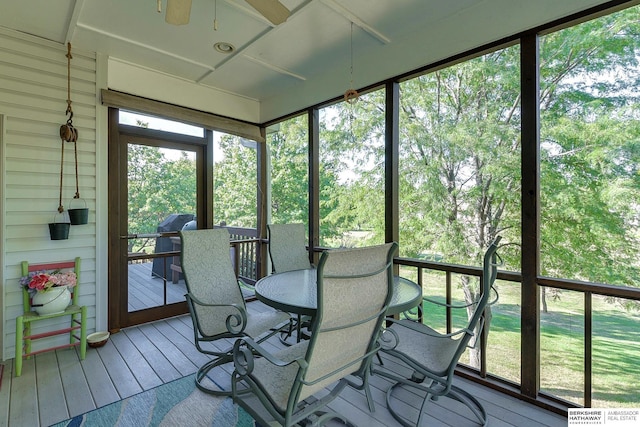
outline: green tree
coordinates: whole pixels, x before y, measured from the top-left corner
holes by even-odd
[[[638,286],[638,221],[640,217],[637,204],[639,187],[640,126],[638,120],[639,95],[638,56],[640,25],[637,18],[637,8],[632,8],[543,37],[541,43],[542,190],[541,195],[542,240],[541,245],[543,274],[592,281]]]
[[[541,41],[542,192],[542,267],[545,274],[637,286],[638,220],[638,152],[637,69],[638,25],[635,8],[547,36]],[[519,48],[514,46],[404,82],[401,87],[400,231],[401,251],[411,257],[427,252],[442,254],[446,262],[479,264],[485,247],[499,233],[512,245],[500,249],[508,269],[520,270],[520,99]],[[383,130],[383,102],[380,92],[375,92],[351,105],[337,104],[335,118],[323,129],[325,152],[321,162],[337,176],[349,169],[355,178],[329,187],[338,201],[329,217],[339,231],[363,226],[382,231],[381,211],[372,210],[371,197],[358,197],[382,181],[384,169],[379,163]],[[475,299],[477,288],[468,276],[461,276],[461,285],[468,301]],[[382,203],[381,192],[369,191]]]
[[[196,213],[196,180],[195,163],[186,152],[182,152],[178,158],[174,160],[168,159],[158,147],[129,144],[128,155],[128,233],[155,233],[158,226],[169,214]],[[155,239],[137,239],[130,241],[130,251],[152,251],[155,244]]]
[[[219,147],[223,158],[214,164],[214,199],[213,214],[215,223],[225,223],[229,226],[239,227],[256,228],[257,224],[257,150],[249,143],[244,145],[242,138],[230,135],[223,135],[219,141]]]
[[[271,222],[276,223],[308,223],[308,137],[306,116],[298,116],[283,123],[279,130],[270,134],[268,140],[270,153],[271,173]]]
[[[320,142],[321,146],[321,166],[337,179],[321,183],[322,195],[329,194],[333,196],[333,209],[322,216],[322,224],[327,224],[327,228],[322,230],[322,236],[324,240],[340,246],[359,246],[384,242],[385,231],[384,220],[384,91],[379,90],[369,93],[363,94],[353,103],[340,103],[325,109],[325,118],[321,122]],[[354,232],[360,232],[358,237],[353,237]]]

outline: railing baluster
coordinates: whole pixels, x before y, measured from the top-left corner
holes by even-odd
[[[417,271],[418,269],[417,275],[419,288],[424,291],[423,284],[423,268],[418,266]],[[423,302],[422,300],[418,308],[418,321],[423,324],[424,319],[423,315],[424,311]]]
[[[452,295],[451,284],[452,286],[451,272],[447,270],[446,275],[446,305],[447,303],[446,312],[446,329],[447,333],[452,333],[452,311],[450,306],[452,302]]]
[[[591,407],[592,403],[592,332],[593,334],[592,325],[592,321],[593,317],[592,312],[592,292],[585,292],[584,295],[584,335],[584,365],[584,407]]]

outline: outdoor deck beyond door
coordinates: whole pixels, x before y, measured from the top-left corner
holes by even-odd
[[[128,275],[129,279],[128,302],[128,308],[129,312],[160,306],[165,304],[165,291],[166,293],[166,304],[181,302],[185,302],[186,286],[183,278],[181,278],[174,284],[170,274],[166,279],[153,273],[152,268],[153,262],[129,263]]]

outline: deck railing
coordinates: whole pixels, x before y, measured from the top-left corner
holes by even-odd
[[[546,277],[537,277],[538,286],[582,293],[583,297],[583,323],[576,333],[582,332],[584,358],[582,370],[584,380],[582,392],[583,396],[582,402],[584,407],[592,407],[593,397],[593,367],[594,333],[593,325],[594,313],[592,301],[594,296],[599,296],[636,302],[640,301],[640,289],[627,287]],[[424,276],[429,272],[440,272],[445,274],[445,295],[440,296],[450,300],[453,286],[453,274],[466,275],[481,278],[482,274],[482,268],[425,261],[407,258],[396,258],[395,263],[400,266],[401,274],[414,279],[425,290]],[[487,372],[487,362],[486,345],[480,345],[482,350],[480,367],[472,368],[476,373],[479,379],[487,379],[493,387],[500,383],[505,383],[505,391],[519,389],[519,385],[513,382]],[[520,273],[504,271],[498,271],[497,280],[518,283],[523,282]],[[576,402],[562,399],[554,395],[541,391],[540,395],[545,399],[568,406],[578,406]],[[637,345],[636,340],[633,336],[620,337],[629,344]],[[441,327],[449,329],[452,320],[449,312],[446,316],[446,324]],[[636,354],[636,360],[640,360],[640,354]],[[635,401],[636,408],[640,401]]]
[[[247,284],[255,284],[258,278],[259,267],[258,256],[261,241],[257,233],[257,229],[236,227],[227,227],[231,237],[231,244],[233,248],[234,264],[236,271],[236,275]]]

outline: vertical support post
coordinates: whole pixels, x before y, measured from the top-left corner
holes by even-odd
[[[267,212],[267,194],[269,183],[269,176],[270,172],[268,166],[268,154],[266,138],[266,130],[263,126],[260,130],[263,137],[265,137],[265,142],[259,142],[257,145],[257,184],[259,189],[256,202],[258,207],[257,212],[257,228],[258,236],[261,241],[267,237],[266,226],[266,222],[268,217]],[[266,267],[267,263],[262,261],[268,258],[267,245],[259,244],[260,250],[256,252],[257,273],[257,279],[263,277],[267,274]],[[236,259],[236,268],[239,262]],[[238,248],[236,248],[236,254],[238,254]]]
[[[121,321],[121,307],[127,307],[127,295],[114,283],[126,283],[128,273],[126,268],[121,268],[122,265],[127,265],[127,240],[119,238],[122,229],[127,230],[125,219],[128,217],[122,213],[127,212],[125,204],[124,211],[120,200],[119,193],[127,194],[123,187],[126,183],[126,176],[122,176],[123,169],[119,162],[127,157],[121,155],[122,145],[119,136],[119,110],[115,108],[108,108],[108,171],[119,171],[108,175],[108,186],[110,190],[107,195],[109,208],[108,223],[108,252],[109,256],[108,263],[108,276],[110,282],[108,288],[108,328],[112,333],[120,329]]]
[[[314,249],[319,246],[319,232],[320,228],[319,223],[320,219],[319,198],[320,188],[319,165],[319,127],[319,112],[317,108],[310,108],[308,111],[308,138],[309,142],[308,151],[308,178],[309,204],[308,213],[309,256],[312,263],[317,265],[319,258]]]
[[[385,242],[399,242],[399,150],[399,104],[400,100],[399,83],[396,81],[386,83],[385,90]],[[394,264],[394,274],[398,274],[399,266]]]
[[[206,144],[203,151],[203,169],[202,178],[203,198],[198,200],[197,212],[197,229],[204,228],[208,229],[213,228],[214,217],[213,213],[214,205],[214,180],[213,176],[214,162],[214,134],[212,130],[207,129],[205,132]]]
[[[395,242],[399,243],[399,140],[399,100],[400,102],[399,84],[396,80],[392,82],[387,82],[385,86],[385,242]],[[399,265],[393,264],[393,271],[394,275],[399,275]],[[418,315],[422,319],[422,314],[419,309]],[[399,318],[396,314],[395,318]]]
[[[525,396],[536,398],[540,385],[540,325],[539,321],[540,309],[540,291],[537,281],[540,263],[539,240],[539,196],[540,192],[539,113],[539,54],[537,33],[521,37],[521,91],[522,97],[521,108],[522,116],[521,139],[522,144],[521,161],[521,173],[522,181],[521,198],[522,238],[521,267],[522,272],[521,321],[521,391]]]

